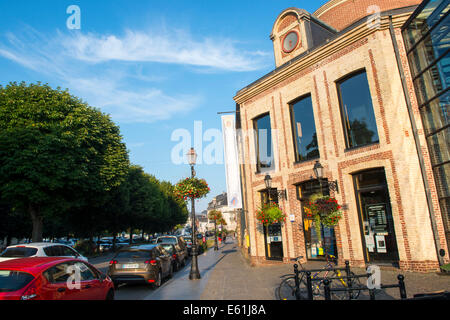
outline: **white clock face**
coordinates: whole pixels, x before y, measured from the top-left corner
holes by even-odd
[[[298,43],[299,39],[297,32],[292,31],[286,35],[283,41],[283,50],[287,53],[288,53],[294,50],[296,47]]]

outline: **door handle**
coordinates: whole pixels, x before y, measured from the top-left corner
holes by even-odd
[[[63,287],[61,287],[56,290],[61,293],[64,292],[65,292],[66,289]]]
[[[87,285],[83,288],[86,289],[92,288],[91,287],[91,285]]]

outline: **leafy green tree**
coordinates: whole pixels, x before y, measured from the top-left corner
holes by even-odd
[[[16,208],[25,211],[30,215],[33,226],[32,241],[42,241],[44,220],[60,216],[75,208],[92,216],[96,213],[87,209],[95,201],[96,197],[101,197],[104,193],[121,184],[125,178],[129,165],[128,154],[118,128],[108,116],[59,88],[53,89],[47,85],[21,83],[11,83],[5,87],[0,86],[0,194]],[[87,216],[81,214],[80,219]]]
[[[24,212],[14,209],[11,205],[1,201],[0,206],[0,215],[1,219],[0,228],[0,239],[2,240],[6,237],[7,242],[3,245],[8,245],[13,237],[20,238],[30,237],[32,227],[30,221]]]

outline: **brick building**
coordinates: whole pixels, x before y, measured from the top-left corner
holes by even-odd
[[[270,37],[273,43],[276,69],[236,93],[238,139],[245,220],[242,227],[248,240],[243,242],[253,263],[288,262],[301,254],[304,260],[323,259],[326,252],[336,255],[341,262],[349,259],[352,265],[363,266],[371,263],[393,265],[405,270],[426,271],[435,270],[443,263],[448,263],[449,223],[449,181],[450,173],[448,136],[447,85],[450,80],[448,55],[449,41],[449,1],[391,0],[330,0],[312,14],[297,8],[287,8],[276,18]],[[343,218],[335,228],[322,227],[319,235],[311,221],[304,214],[303,205],[310,196],[319,191],[333,195],[343,206]],[[256,221],[255,212],[268,199],[277,201],[289,218],[285,223],[265,229]],[[439,69],[433,78],[423,80],[424,67],[419,64],[429,61],[427,70]],[[429,36],[428,53],[419,52],[419,38]],[[425,99],[420,91],[432,90],[440,80],[440,88]],[[319,163],[325,170],[321,179],[316,176],[313,169]],[[265,183],[266,176],[271,176],[273,192],[269,192]],[[434,131],[429,128],[438,119],[440,123]],[[433,107],[431,98],[440,100]],[[434,47],[435,59],[430,59]]]

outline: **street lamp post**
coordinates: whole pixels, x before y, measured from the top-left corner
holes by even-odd
[[[215,225],[215,242],[214,251],[218,251],[219,250],[218,246],[217,231],[217,222],[215,219],[214,223]]]
[[[215,231],[214,236],[215,240],[214,251],[218,251],[219,250],[218,246],[217,231],[217,219],[214,219],[214,229]],[[214,211],[218,211],[215,209],[217,208],[216,199],[212,200],[214,201]]]
[[[195,199],[191,197],[192,204],[191,208],[192,222],[192,259],[191,268],[189,276],[189,280],[196,280],[201,278],[200,273],[198,268],[197,249],[197,238],[196,229],[195,206]],[[197,155],[194,149],[195,148],[191,148],[187,155],[189,163],[191,167],[191,177],[194,178],[195,176],[195,172],[194,167],[196,163]]]

